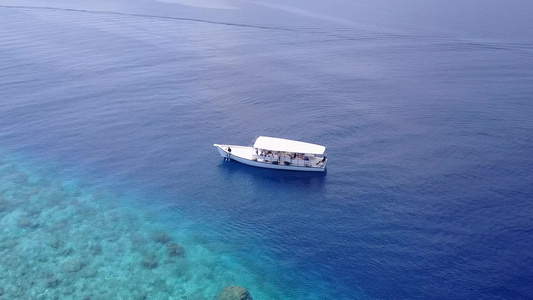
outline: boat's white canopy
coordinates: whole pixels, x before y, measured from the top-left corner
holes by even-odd
[[[314,144],[286,139],[261,136],[256,139],[253,148],[264,149],[274,151],[280,151],[297,153],[316,154],[324,154],[326,147],[321,145]]]

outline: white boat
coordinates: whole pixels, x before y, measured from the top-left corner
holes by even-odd
[[[286,139],[263,136],[259,136],[255,141],[252,146],[246,146],[219,144],[214,144],[221,156],[226,160],[234,160],[241,163],[257,167],[286,170],[323,172],[326,170],[327,158],[325,153],[326,149],[325,146],[303,142]]]

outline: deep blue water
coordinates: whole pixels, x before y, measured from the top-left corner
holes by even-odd
[[[532,299],[533,281],[533,43],[519,34],[491,36],[401,26],[335,22],[321,15],[249,4],[237,9],[194,8],[161,4],[144,9],[128,6],[106,9],[60,5],[47,8],[0,6],[0,196],[0,298],[132,298],[131,287],[136,285],[147,299],[212,299],[224,286],[237,285],[247,288],[254,299]],[[221,160],[212,143],[248,144],[259,134],[327,144],[329,161],[326,175],[313,175],[257,169]],[[149,239],[154,231],[164,231],[186,249],[183,261],[165,260],[165,248]],[[102,246],[103,253],[87,259],[73,271],[67,267],[94,243]],[[158,257],[158,267],[148,268],[140,260],[151,253]],[[147,243],[138,249],[132,246],[140,239]],[[20,221],[27,215],[32,226]],[[49,242],[49,234],[60,246]]]

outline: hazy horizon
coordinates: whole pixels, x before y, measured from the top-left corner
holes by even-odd
[[[40,6],[53,8],[80,9],[128,13],[145,13],[150,15],[180,17],[200,11],[214,19],[222,18],[229,19],[236,15],[267,15],[273,10],[300,17],[315,19],[338,26],[363,26],[384,31],[397,30],[424,32],[428,34],[450,36],[461,38],[515,40],[519,42],[531,40],[530,33],[533,29],[533,2],[522,0],[508,1],[504,3],[498,1],[460,0],[444,2],[433,0],[428,1],[416,0],[403,3],[391,0],[366,1],[324,0],[303,1],[291,0],[258,1],[248,0],[159,0],[123,1],[119,0],[107,1],[88,1],[84,0],[72,1],[57,0],[53,1],[29,0],[0,0],[0,5],[9,6]]]

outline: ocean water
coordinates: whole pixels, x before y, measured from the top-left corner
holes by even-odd
[[[152,5],[110,2],[102,7],[83,2],[20,6],[5,0],[0,7],[0,299],[215,299],[228,285],[245,287],[253,299],[533,299],[533,98],[533,44],[529,37],[513,26],[489,30],[494,23],[477,19],[472,30],[442,27],[441,20],[425,27],[426,18],[405,22],[350,19],[346,11],[334,18],[318,4],[313,11],[271,3],[201,1],[194,7],[165,2]],[[328,148],[328,173],[319,175],[262,170],[222,160],[212,143],[247,144],[259,134],[325,144]]]

